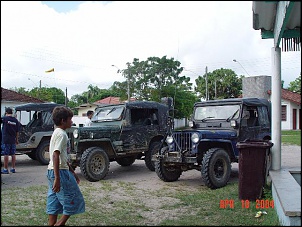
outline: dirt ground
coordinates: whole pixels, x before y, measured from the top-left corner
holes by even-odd
[[[122,167],[115,162],[111,162],[109,172],[103,181],[109,181],[117,185],[121,182],[127,182],[135,184],[130,196],[129,192],[119,191],[121,189],[117,187],[115,190],[101,193],[97,196],[107,197],[111,199],[106,206],[110,207],[110,204],[121,199],[125,200],[129,199],[133,195],[137,198],[142,198],[142,200],[148,200],[148,204],[144,204],[148,207],[148,211],[143,211],[142,215],[146,218],[144,225],[149,225],[154,226],[159,225],[161,221],[168,217],[171,218],[178,215],[178,213],[183,211],[179,209],[175,209],[172,213],[170,209],[166,210],[162,209],[162,204],[173,204],[175,199],[170,197],[163,197],[159,199],[157,196],[147,195],[145,193],[146,189],[151,190],[161,190],[166,188],[184,191],[196,191],[205,186],[202,180],[200,171],[194,170],[183,172],[178,181],[172,182],[165,182],[159,179],[155,172],[151,172],[145,165],[144,160],[136,160],[132,166]],[[47,185],[47,181],[46,176],[47,166],[40,165],[37,161],[32,160],[26,155],[18,155],[17,158],[16,169],[16,173],[5,174],[1,174],[1,190],[16,187],[26,187],[34,185]],[[282,146],[282,166],[288,168],[296,165],[301,167],[301,146]],[[238,182],[238,163],[233,163],[232,168],[231,177],[229,182]],[[77,167],[76,171],[81,181],[80,186],[91,185],[82,175],[79,167]],[[100,182],[90,182],[97,187]],[[3,157],[1,157],[2,167],[3,165]]]
[[[1,174],[1,179],[2,183],[1,185],[2,189],[10,187],[24,187],[34,185],[47,185],[46,172],[48,166],[40,165],[38,162],[31,159],[26,155],[16,155],[16,173]],[[155,172],[150,171],[145,165],[144,160],[136,160],[132,166],[127,167],[123,167],[119,165],[115,162],[111,162],[109,172],[104,180],[119,181],[130,182],[135,183],[138,188],[145,188],[158,189],[165,186],[166,183],[159,179]],[[176,184],[183,185],[187,187],[197,188],[204,185],[201,177],[201,173],[196,170],[191,170],[183,173],[177,182],[173,182]],[[232,168],[231,181],[238,181],[238,163],[233,163]],[[87,181],[82,175],[79,167],[77,167],[76,171],[81,181]],[[3,165],[3,157],[1,157],[2,167]]]
[[[16,173],[5,174],[1,174],[1,182],[2,180],[1,188],[16,187],[24,187],[32,185],[47,185],[46,172],[48,166],[40,165],[38,162],[31,159],[26,155],[16,155]],[[158,189],[165,186],[166,183],[159,179],[155,172],[150,171],[145,165],[144,160],[136,160],[132,166],[126,167],[122,167],[115,162],[111,162],[109,172],[103,180],[122,181],[135,183],[137,187],[145,188]],[[301,168],[301,147],[292,145],[282,145],[282,153],[281,151],[282,168],[291,168],[296,166]],[[183,185],[184,187],[197,188],[204,185],[202,180],[200,171],[194,170],[183,172],[178,181],[170,183],[178,185]],[[238,163],[233,163],[230,182],[234,181],[238,181]],[[79,166],[76,170],[81,181],[87,181],[82,175]],[[1,167],[3,167],[3,156],[1,156]]]

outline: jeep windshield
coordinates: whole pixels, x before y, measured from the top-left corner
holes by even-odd
[[[101,107],[96,109],[95,113],[92,118],[92,122],[112,121],[120,120],[122,119],[122,115],[124,108],[124,106],[109,106],[105,107]]]
[[[194,115],[194,119],[197,121],[202,121],[215,120],[217,119],[222,120],[226,119],[225,120],[229,121],[232,119],[236,119],[239,117],[240,111],[240,105],[221,105],[217,106],[204,106],[196,107]]]

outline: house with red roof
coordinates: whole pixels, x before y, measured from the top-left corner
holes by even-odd
[[[12,108],[17,105],[29,103],[44,103],[44,101],[33,97],[16,92],[11,90],[7,89],[1,87],[1,115],[2,117],[5,113],[5,108],[10,107]]]
[[[297,130],[297,129],[301,130],[301,94],[290,91],[286,89],[281,89],[281,129],[286,130]],[[271,94],[272,90],[268,90],[267,92],[270,96]]]
[[[301,94],[294,92],[290,91],[287,89],[281,88],[281,130],[301,130]],[[271,76],[252,76],[243,78],[242,83],[242,97],[254,97],[265,98],[271,101]]]

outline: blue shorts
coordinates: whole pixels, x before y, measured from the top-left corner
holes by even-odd
[[[1,144],[1,151],[2,153],[0,154],[5,155],[15,155],[16,151],[16,144]]]
[[[46,208],[46,214],[56,215],[61,214],[68,215],[72,215],[82,213],[85,211],[85,202],[82,194],[74,176],[69,170],[59,170],[60,178],[60,191],[57,193],[53,192],[52,187],[55,179],[53,170],[47,170],[48,188]]]

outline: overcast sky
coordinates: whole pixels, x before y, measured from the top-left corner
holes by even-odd
[[[1,86],[7,89],[23,87],[31,89],[40,85],[48,87],[56,87],[61,89],[65,92],[66,86],[69,99],[73,95],[87,91],[90,84],[97,86],[101,89],[107,89],[116,81],[125,81],[124,77],[117,73],[117,69],[114,65],[121,69],[126,68],[126,62],[132,63],[134,58],[145,60],[149,57],[164,57],[177,59],[185,69],[183,75],[189,76],[193,84],[198,75],[204,75],[206,66],[209,72],[222,68],[232,69],[239,75],[252,76],[271,75],[271,49],[273,45],[273,39],[261,39],[260,30],[253,30],[252,1],[220,1],[191,1],[136,1],[132,2],[118,1],[114,2],[98,1],[70,1],[1,1]],[[285,88],[301,74],[301,51],[292,52],[281,52],[282,66],[282,74],[281,79],[285,81]],[[44,73],[51,68],[55,68],[54,72]]]

